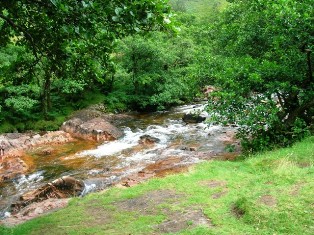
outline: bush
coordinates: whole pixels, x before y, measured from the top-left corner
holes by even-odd
[[[123,112],[128,111],[132,102],[131,96],[130,96],[123,91],[116,91],[111,93],[105,98],[104,103],[106,107],[107,107],[109,112]]]
[[[52,121],[41,120],[33,124],[33,126],[34,127],[30,128],[36,131],[53,131],[58,130],[61,124],[59,123],[60,122]]]
[[[16,130],[15,126],[10,123],[6,122],[5,122],[1,124],[0,127],[0,133],[11,133],[16,131]]]

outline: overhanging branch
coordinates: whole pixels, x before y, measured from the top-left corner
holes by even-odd
[[[16,30],[17,30],[23,33],[25,36],[30,42],[32,46],[33,53],[37,60],[38,60],[38,57],[36,48],[35,43],[33,38],[29,32],[19,25],[18,25],[11,19],[7,17],[2,14],[0,14],[0,18],[2,18],[4,20],[12,27]]]

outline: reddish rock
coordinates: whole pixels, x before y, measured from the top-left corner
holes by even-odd
[[[114,140],[122,136],[123,133],[109,122],[99,117],[98,117],[85,122],[78,118],[75,118],[71,119],[63,124],[61,128],[64,131],[71,134],[71,135],[75,137],[89,140],[102,141]]]
[[[56,198],[58,199],[67,198],[80,195],[83,191],[85,187],[84,183],[81,181],[69,176],[65,176],[57,179],[33,191],[28,192],[22,195],[19,200],[11,205],[11,209],[13,213],[17,213],[23,208],[31,204],[36,202],[40,202],[52,198]]]
[[[13,155],[15,151],[25,150],[37,145],[54,143],[52,144],[59,144],[68,142],[73,141],[73,139],[70,134],[63,131],[50,131],[52,132],[47,132],[43,133],[43,135],[31,133],[12,133],[4,134],[0,136],[0,139],[4,139],[3,140],[5,144],[5,156],[9,156]]]
[[[44,201],[38,202],[32,204],[27,206],[13,216],[8,217],[0,222],[6,226],[14,226],[39,216],[57,210],[55,209],[60,209],[64,207],[68,204],[69,199],[59,199],[51,198]]]
[[[19,157],[15,156],[16,157],[7,157],[0,161],[0,183],[4,181],[9,180],[16,177],[17,176],[26,173],[28,170],[29,169],[26,163]]]

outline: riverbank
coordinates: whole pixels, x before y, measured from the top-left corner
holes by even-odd
[[[183,172],[187,171],[188,167],[198,162],[224,157],[231,158],[239,154],[240,148],[239,143],[235,138],[235,127],[209,126],[205,123],[197,123],[187,124],[182,117],[189,113],[204,109],[204,104],[195,104],[176,107],[166,112],[117,114],[105,114],[99,110],[99,107],[94,107],[74,113],[69,120],[62,125],[62,131],[54,132],[21,134],[15,133],[0,137],[5,139],[6,145],[16,147],[11,149],[15,151],[20,147],[20,151],[16,154],[5,158],[0,171],[3,181],[0,190],[0,218],[10,217],[10,223],[15,224],[21,223],[40,215],[44,214],[55,208],[59,208],[59,203],[40,203],[41,199],[37,200],[33,205],[29,203],[29,195],[35,195],[38,189],[58,178],[65,176],[71,176],[79,180],[83,180],[85,185],[84,195],[92,191],[99,191],[114,185],[121,185],[129,187],[145,181],[153,177],[160,177],[170,174]],[[17,209],[16,204],[26,206],[20,211],[12,210],[12,206]],[[16,168],[6,162],[13,160],[18,163]],[[39,198],[59,198],[58,196],[43,195]],[[6,154],[9,154],[9,149],[6,149]]]
[[[171,233],[186,234],[311,234],[314,228],[313,214],[314,182],[314,137],[311,137],[289,148],[282,149],[253,156],[244,160],[232,161],[214,161],[201,163],[182,174],[170,176],[162,179],[154,179],[130,188],[114,188],[98,193],[91,194],[83,198],[72,199],[68,207],[52,214],[35,219],[13,228],[7,228],[1,227],[2,234],[142,234],[167,234]]]
[[[4,156],[0,156],[0,184],[4,181],[10,180],[22,174],[28,173],[32,171],[33,162],[28,153],[38,147],[43,147],[38,154],[44,156],[48,156],[54,154],[54,150],[67,143],[74,142],[81,140],[95,142],[93,147],[105,141],[117,139],[122,136],[122,132],[116,127],[116,125],[131,117],[125,114],[111,114],[103,112],[104,107],[100,104],[97,105],[93,105],[85,109],[74,112],[62,125],[58,131],[48,131],[36,132],[32,131],[24,133],[12,133],[0,134],[0,142],[4,147]]]
[[[49,155],[51,150],[51,146],[55,146],[74,141],[73,137],[70,134],[63,131],[50,131],[52,132],[36,133],[11,133],[0,135],[0,139],[4,144],[4,155],[0,157],[0,183],[14,178],[19,175],[32,171],[32,165],[33,167],[32,159],[27,156],[26,151],[27,151],[37,146],[46,145],[47,147],[43,151],[43,155]]]

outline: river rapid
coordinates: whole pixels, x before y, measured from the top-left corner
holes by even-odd
[[[32,162],[32,171],[28,174],[22,175],[4,184],[0,189],[0,218],[8,215],[9,206],[22,194],[39,187],[57,178],[68,175],[84,181],[85,185],[85,190],[83,194],[104,189],[110,186],[136,175],[140,178],[140,174],[151,176],[162,176],[174,172],[179,172],[192,164],[230,154],[230,150],[239,152],[239,145],[234,137],[235,127],[211,126],[207,123],[187,124],[182,121],[182,116],[186,113],[201,112],[203,116],[209,116],[204,110],[206,104],[195,104],[176,107],[168,111],[143,114],[131,113],[131,118],[120,123],[118,127],[124,131],[123,137],[115,141],[105,142],[98,146],[94,142],[84,141],[76,141],[55,147],[51,146],[39,146],[27,152],[26,158]],[[146,135],[159,139],[156,143],[147,145],[139,143],[140,137]],[[42,154],[48,147],[51,154],[47,155]]]

